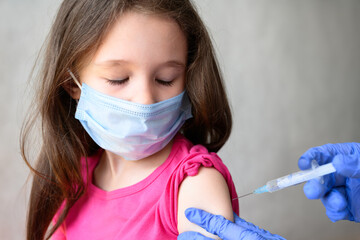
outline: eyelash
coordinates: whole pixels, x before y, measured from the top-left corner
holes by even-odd
[[[157,79],[155,79],[157,83],[158,83],[164,86],[172,86],[174,84],[173,81],[165,81]]]
[[[130,78],[126,78],[126,79],[117,80],[113,80],[107,79],[107,82],[111,85],[121,85],[126,83],[129,79]],[[161,84],[159,85],[167,86],[171,86],[173,85],[173,81],[165,81],[157,79],[155,79],[157,83]]]
[[[125,83],[129,80],[129,78],[125,78],[127,79],[115,80],[106,79],[109,84],[112,85],[121,85]]]

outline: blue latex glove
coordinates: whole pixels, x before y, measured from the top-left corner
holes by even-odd
[[[347,220],[360,222],[360,143],[339,143],[337,144],[328,144],[321,146],[312,148],[305,152],[300,158],[298,162],[299,168],[303,170],[307,169],[311,167],[311,162],[314,158],[321,165],[332,162],[336,170],[335,173],[324,176],[324,182],[322,183],[318,180],[313,179],[304,185],[304,194],[310,199],[321,199],[324,206],[325,206],[327,215],[331,221],[335,222],[339,220]]]
[[[269,232],[259,228],[251,223],[249,223],[239,217],[234,213],[235,223],[231,222],[220,215],[214,215],[202,210],[194,208],[188,208],[185,212],[186,217],[192,222],[198,225],[203,228],[207,231],[218,236],[224,240],[286,240],[282,236],[274,235]],[[196,232],[184,232],[178,236],[177,240],[210,240],[211,238],[206,237]]]

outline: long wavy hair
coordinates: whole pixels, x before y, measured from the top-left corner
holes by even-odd
[[[86,183],[81,174],[80,158],[90,156],[99,148],[89,136],[79,122],[74,118],[76,107],[76,101],[70,97],[66,89],[70,89],[75,86],[66,69],[81,69],[82,64],[95,53],[104,37],[118,17],[126,11],[137,11],[146,14],[156,14],[165,16],[175,20],[185,34],[188,44],[188,60],[186,76],[186,89],[193,107],[193,117],[184,124],[181,132],[194,144],[202,144],[210,151],[217,152],[227,140],[230,134],[232,123],[231,114],[222,79],[209,34],[190,0],[64,0],[59,9],[50,32],[35,64],[34,69],[38,69],[38,74],[33,73],[31,79],[37,86],[33,103],[23,126],[20,140],[22,156],[33,175],[33,179],[28,209],[27,224],[27,239],[49,239],[64,220],[69,210],[74,204],[86,191]],[[35,158],[31,153],[33,146],[32,136],[39,134],[39,127],[41,130],[39,150]],[[55,225],[50,227],[51,220],[63,203],[63,208]]]

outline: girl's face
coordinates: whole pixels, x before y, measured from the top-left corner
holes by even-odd
[[[90,63],[79,71],[80,81],[85,83],[96,90],[108,95],[129,101],[142,104],[151,104],[171,98],[181,93],[185,87],[185,80],[187,53],[187,43],[185,35],[175,21],[167,18],[155,15],[150,15],[129,11],[120,16],[108,33]],[[80,92],[78,92],[75,98],[79,98]]]

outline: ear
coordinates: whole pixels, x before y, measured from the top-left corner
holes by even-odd
[[[75,81],[71,75],[70,74],[67,76],[67,80],[62,85],[65,90],[73,99],[78,100],[80,98],[81,90],[78,85],[73,81]]]
[[[67,82],[63,84],[63,86],[65,90],[73,99],[78,100],[80,97],[81,91],[79,87],[75,84],[69,83],[71,82]]]

